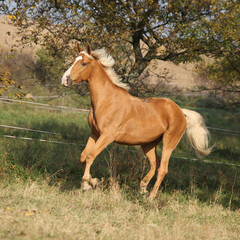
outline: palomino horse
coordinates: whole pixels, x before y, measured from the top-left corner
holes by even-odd
[[[147,192],[147,185],[156,172],[157,174],[157,179],[149,197],[151,199],[155,198],[160,185],[168,171],[168,165],[171,154],[187,129],[187,136],[197,155],[205,155],[209,154],[211,150],[208,146],[209,133],[200,114],[190,110],[182,109],[175,103],[169,99],[165,98],[139,98],[131,95],[126,91],[127,86],[121,82],[112,67],[114,63],[113,58],[102,49],[91,52],[90,44],[85,52],[78,45],[79,56],[74,59],[72,66],[65,73],[62,78],[62,85],[67,87],[74,83],[82,81],[88,81],[91,99],[91,107],[88,119],[88,122],[91,129],[91,133],[86,146],[81,154],[80,161],[84,170],[82,189],[86,190],[96,185],[98,180],[90,176],[90,168],[97,155],[112,142],[129,145],[140,145],[148,158],[150,163],[150,170],[141,182],[140,187],[142,192]],[[162,152],[161,161],[156,152],[156,148],[162,139]]]

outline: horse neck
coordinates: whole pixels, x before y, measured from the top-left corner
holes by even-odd
[[[89,86],[91,101],[94,107],[95,108],[107,101],[109,102],[117,89],[116,88],[105,71],[102,67],[98,62],[95,62],[93,68],[91,75],[91,76],[88,81],[89,85]]]

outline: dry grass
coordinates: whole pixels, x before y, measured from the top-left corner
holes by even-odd
[[[239,210],[234,212],[224,208],[216,204],[206,205],[200,204],[196,199],[186,199],[181,192],[176,192],[169,195],[162,193],[157,200],[152,203],[137,200],[133,201],[127,200],[126,193],[120,190],[118,186],[114,184],[106,190],[101,189],[88,192],[83,194],[79,189],[60,193],[58,186],[49,186],[47,181],[31,181],[23,182],[20,180],[12,183],[0,182],[0,196],[1,200],[0,213],[0,239],[119,239],[210,239],[239,239],[240,233],[240,214]]]

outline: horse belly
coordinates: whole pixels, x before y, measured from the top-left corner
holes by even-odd
[[[117,132],[116,142],[120,144],[135,145],[139,145],[151,142],[161,137],[163,133],[164,133],[166,129],[163,128],[158,125],[156,126],[153,125],[145,126],[144,127],[135,123],[134,125],[125,127],[125,128],[120,129]]]

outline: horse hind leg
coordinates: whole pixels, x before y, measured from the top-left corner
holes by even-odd
[[[154,199],[157,195],[158,190],[164,178],[168,173],[168,166],[170,157],[172,153],[172,152],[178,144],[182,137],[184,133],[184,128],[182,129],[178,129],[178,131],[175,129],[170,130],[164,134],[163,139],[163,143],[161,160],[159,169],[158,170],[157,179],[153,188],[151,192],[150,193],[149,198],[150,200]]]
[[[146,155],[150,163],[150,169],[146,176],[144,177],[140,183],[140,193],[145,194],[147,193],[147,187],[150,181],[157,171],[157,168],[158,170],[160,164],[160,160],[156,152],[156,148],[157,142],[156,144],[152,144],[141,146],[143,150],[143,151]]]
[[[163,147],[161,159],[161,163],[159,168],[158,170],[157,179],[153,188],[149,196],[150,201],[151,200],[155,198],[157,194],[159,188],[165,176],[168,172],[168,166],[170,157],[173,150],[172,149],[168,149]]]

